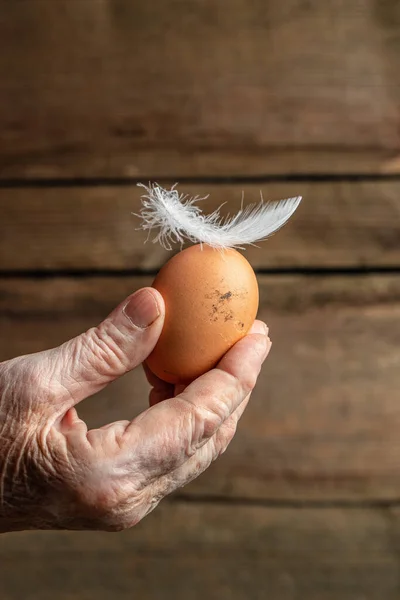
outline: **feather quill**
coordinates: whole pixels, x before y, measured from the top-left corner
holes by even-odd
[[[241,209],[235,216],[222,218],[220,212],[221,206],[209,215],[204,215],[197,203],[208,197],[190,197],[177,191],[175,184],[169,191],[156,184],[137,184],[146,190],[142,197],[142,208],[140,214],[135,216],[141,217],[142,224],[140,228],[148,231],[150,236],[152,230],[158,228],[158,233],[153,239],[153,243],[159,242],[165,249],[171,250],[173,242],[183,244],[185,240],[195,243],[206,244],[217,249],[233,248],[244,249],[244,245],[253,245],[257,242],[264,240],[283,226],[294,213],[301,201],[301,197],[296,197],[272,203],[265,203],[261,195],[261,202],[243,207],[243,199]]]

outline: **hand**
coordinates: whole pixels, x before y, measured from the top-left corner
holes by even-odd
[[[161,499],[199,475],[224,451],[234,435],[238,420],[243,412],[264,360],[271,346],[265,325],[257,321],[252,333],[236,344],[225,356],[217,367],[184,388],[166,385],[146,371],[153,388],[150,395],[150,407],[132,421],[119,421],[89,432],[74,407],[83,400],[142,363],[154,348],[163,326],[164,304],[161,295],[153,288],[144,288],[131,296],[119,306],[98,326],[54,349],[13,359],[0,364],[0,531],[31,529],[86,529],[114,531],[132,527],[153,509]]]

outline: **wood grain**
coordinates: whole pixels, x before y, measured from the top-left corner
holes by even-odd
[[[164,502],[135,529],[117,535],[98,533],[24,533],[0,537],[0,567],[2,600],[90,600],[129,599],[139,597],[145,600],[200,600],[206,597],[224,600],[295,600],[397,600],[400,594],[399,563],[400,515],[398,510],[276,509],[258,507],[186,505]]]
[[[236,213],[240,208],[243,191],[245,204],[259,201],[261,191],[265,200],[274,201],[302,194],[303,201],[295,214],[284,228],[257,248],[247,248],[246,255],[254,268],[320,268],[400,266],[400,181],[379,182],[315,183],[309,182],[261,185],[181,185],[178,190],[191,195],[210,196],[200,205],[206,214],[226,202],[221,213]],[[137,231],[141,221],[131,213],[138,213],[141,206],[140,197],[144,190],[134,185],[130,187],[86,187],[0,190],[0,212],[2,233],[0,237],[0,270],[61,269],[83,270],[88,269],[156,269],[172,255],[157,244],[144,244],[147,234]]]
[[[400,428],[399,390],[400,386],[400,276],[349,277],[259,277],[261,301],[259,316],[270,324],[273,349],[261,375],[251,403],[242,420],[237,435],[228,452],[186,490],[187,494],[276,500],[396,500],[400,494],[398,433]],[[56,345],[100,322],[113,307],[134,290],[151,282],[150,278],[114,278],[27,280],[21,279],[0,280],[0,358],[4,359]],[[148,386],[140,369],[121,379],[95,397],[80,404],[80,412],[92,428],[113,420],[132,418],[147,407]]]
[[[134,186],[110,185],[116,179],[172,181],[228,178],[265,180],[275,175],[305,174],[311,180],[298,183],[183,185],[180,190],[211,197],[202,204],[207,212],[228,200],[227,211],[236,212],[244,189],[246,202],[258,199],[260,188],[268,201],[303,194],[303,204],[287,226],[259,248],[245,252],[255,269],[400,269],[400,182],[396,181],[312,182],[314,174],[400,174],[400,3],[395,0],[285,0],[190,0],[131,0],[0,0],[0,270],[6,275],[0,278],[0,360],[52,347],[99,323],[126,295],[152,281],[150,274],[171,256],[157,245],[145,244],[132,213],[139,210],[139,190]],[[231,447],[204,475],[163,503],[134,530],[116,535],[98,533],[34,532],[0,536],[0,600],[132,600],[204,600],[397,600],[400,596],[400,407],[400,275],[348,276],[260,276],[260,317],[269,323],[274,346]],[[79,413],[92,428],[120,418],[133,418],[147,407],[148,386],[140,367],[79,406]],[[69,187],[14,187],[35,179],[63,180]],[[28,277],[33,270],[54,273],[47,278]],[[78,187],[81,177],[97,186]],[[53,277],[68,270],[78,276]],[[131,278],[129,270],[148,274]],[[18,270],[23,277],[6,276]],[[98,270],[111,276],[92,276]]]
[[[0,1],[0,34],[3,50],[0,57],[0,172],[2,177],[51,177],[123,175],[146,177],[303,171],[399,171],[400,136],[399,131],[400,72],[398,68],[400,11],[397,0],[362,0],[300,1],[233,0],[228,8],[223,0],[132,2],[121,0],[32,0],[25,2]]]

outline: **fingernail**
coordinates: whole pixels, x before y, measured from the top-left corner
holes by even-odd
[[[133,324],[138,327],[144,329],[150,326],[160,315],[160,311],[156,300],[153,294],[147,290],[140,290],[134,294],[124,308],[124,312]]]
[[[272,344],[270,338],[267,336],[262,336],[262,342],[261,339],[258,346],[259,350],[259,354],[262,361],[264,361],[268,355],[269,352]]]
[[[258,353],[260,357],[263,357],[267,351],[268,347],[268,341],[267,337],[261,334],[260,333],[257,343],[256,348]]]
[[[272,346],[272,343],[269,337],[266,337],[266,348],[265,353],[263,359],[264,360],[268,355]]]
[[[249,329],[249,334],[262,334],[267,335],[268,333],[268,329],[267,325],[263,322],[259,321],[255,321],[250,330]]]

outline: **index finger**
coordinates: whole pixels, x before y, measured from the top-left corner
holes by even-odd
[[[173,384],[167,383],[162,380],[151,371],[146,362],[143,362],[143,369],[148,382],[152,386],[152,390],[150,392],[150,407],[157,403],[181,394],[188,386],[188,383],[182,384],[183,383]],[[269,330],[266,324],[259,320],[256,320],[250,329],[249,334],[257,333],[268,334]]]
[[[182,393],[152,407],[140,415],[130,423],[125,432],[123,445],[136,448],[135,459],[147,472],[150,478],[156,477],[180,466],[214,435],[225,421],[240,405],[254,388],[263,362],[272,344],[265,333],[253,333],[240,340],[223,358],[215,368],[188,385]]]

